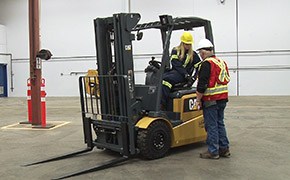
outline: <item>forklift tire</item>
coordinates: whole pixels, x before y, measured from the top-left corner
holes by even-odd
[[[137,146],[139,149],[142,156],[147,159],[156,159],[164,157],[170,148],[171,146],[171,134],[169,126],[164,122],[160,121],[156,121],[152,123],[151,123],[147,129],[139,129],[137,137]]]

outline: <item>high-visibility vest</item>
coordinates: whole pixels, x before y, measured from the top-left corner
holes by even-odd
[[[202,98],[204,102],[205,101],[220,100],[229,98],[228,97],[228,84],[230,80],[230,78],[227,65],[225,61],[222,60],[215,57],[211,57],[204,60],[207,61],[211,64],[209,83],[208,86]]]

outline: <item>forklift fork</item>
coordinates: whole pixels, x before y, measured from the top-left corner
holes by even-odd
[[[58,156],[51,158],[35,162],[23,165],[21,166],[25,167],[39,164],[55,161],[56,161],[68,158],[84,153],[94,150],[92,149],[94,148],[88,147],[87,148],[82,150],[70,153],[64,155]]]
[[[94,172],[105,169],[112,167],[117,164],[124,162],[130,159],[130,158],[126,156],[122,156],[122,157],[117,158],[103,163],[98,165],[97,166],[86,169],[79,171],[68,174],[57,178],[53,178],[53,180],[65,179],[67,178],[76,176],[88,173]]]
[[[64,179],[88,173],[94,172],[112,167],[117,164],[124,162],[130,159],[128,156],[124,156],[114,159],[108,161],[90,168],[67,174],[60,177],[54,178],[52,179],[55,180]],[[93,150],[93,148],[88,147],[88,148],[78,151],[67,154],[60,156],[55,157],[39,161],[23,165],[25,167],[41,164],[49,162],[56,161],[68,158],[73,157],[80,154],[88,152]]]

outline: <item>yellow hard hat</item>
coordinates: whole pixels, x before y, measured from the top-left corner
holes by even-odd
[[[182,34],[182,35],[180,39],[182,40],[180,41],[186,44],[193,44],[194,40],[193,41],[193,37],[190,32],[186,31]]]

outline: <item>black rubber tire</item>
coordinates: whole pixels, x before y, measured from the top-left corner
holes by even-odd
[[[140,151],[140,153],[144,158],[149,159],[156,159],[164,157],[170,148],[171,146],[171,134],[170,127],[164,122],[160,121],[156,121],[152,123],[151,123],[147,129],[139,129],[137,137],[137,146]]]

